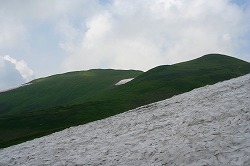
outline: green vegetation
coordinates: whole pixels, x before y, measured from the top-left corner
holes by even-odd
[[[83,71],[71,72],[38,79],[31,82],[30,81],[30,85],[24,86],[20,88],[0,94],[0,115],[10,115],[30,112],[31,111],[43,110],[54,107],[61,106],[72,105],[81,103],[92,96],[100,94],[113,88],[115,83],[125,78],[133,78],[141,74],[143,71],[125,70],[117,70],[107,69],[103,70],[99,69],[93,69],[95,70]]]
[[[140,71],[102,70],[93,70],[67,73],[53,76],[32,81],[32,84],[24,87],[0,94],[0,147],[5,147],[44,135],[72,126],[86,123],[114,115],[142,105],[168,98],[181,93],[189,91],[193,89],[250,73],[250,63],[238,59],[223,55],[215,54],[210,54],[194,60],[173,65],[160,66],[152,69],[144,73]],[[135,79],[121,86],[113,86],[118,80],[136,77]]]

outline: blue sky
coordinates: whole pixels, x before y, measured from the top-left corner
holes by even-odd
[[[137,69],[145,71],[153,67],[164,64],[171,64],[196,58],[205,54],[212,53],[218,53],[227,54],[250,62],[250,2],[247,0],[195,0],[190,1],[182,0],[64,0],[9,0],[0,0],[0,90],[13,87],[37,78],[74,70],[86,70],[94,68]]]

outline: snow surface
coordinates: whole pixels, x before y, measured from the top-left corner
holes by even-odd
[[[125,79],[121,80],[115,84],[116,86],[126,84],[128,82],[129,82],[135,78],[128,78],[130,79]]]
[[[0,150],[0,165],[16,165],[20,166],[49,165],[132,165],[175,165],[182,166],[223,165],[241,165],[250,166],[250,74],[245,76],[197,89],[184,94],[179,95],[166,100],[141,107],[106,119],[75,127],[72,127],[56,133],[14,146]]]

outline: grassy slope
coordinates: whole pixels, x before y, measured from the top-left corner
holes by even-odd
[[[93,70],[73,72],[62,74],[52,76],[35,80],[31,82],[33,84],[0,94],[0,115],[6,114],[10,115],[30,111],[35,111],[39,110],[46,109],[58,106],[62,106],[76,104],[83,101],[92,96],[100,94],[107,90],[112,89],[115,83],[122,79],[127,78],[135,77],[143,73],[140,71],[128,70],[97,69]]]
[[[33,138],[50,133],[75,124],[79,124],[79,121],[74,122],[74,118],[71,116],[80,116],[72,112],[65,112],[62,107],[75,104],[82,103],[93,95],[97,95],[116,87],[113,85],[122,79],[133,78],[141,74],[141,71],[128,70],[94,69],[94,70],[74,72],[56,75],[49,77],[38,79],[31,82],[32,84],[27,86],[3,93],[0,93],[0,147],[4,147],[10,145],[21,142],[25,140]]]
[[[222,55],[207,55],[200,58],[187,62],[172,65],[160,66],[150,70],[146,73],[142,74],[132,81],[124,85],[116,87],[109,88],[101,93],[95,94],[88,98],[84,98],[81,100],[75,100],[73,106],[69,103],[62,106],[27,113],[1,116],[0,119],[0,128],[9,137],[0,137],[1,140],[0,145],[2,147],[17,143],[29,139],[50,133],[71,126],[85,123],[100,119],[123,112],[132,108],[170,97],[208,84],[213,84],[217,82],[240,76],[245,74],[250,73],[250,63],[246,62],[230,57]]]
[[[142,101],[143,99],[142,103],[148,103],[171,97],[171,96],[185,92],[196,88],[226,80],[246,74],[250,72],[250,63],[239,60],[235,58],[223,55],[214,54],[210,54],[194,60],[173,65],[168,65],[156,67],[141,75],[131,82],[122,87],[125,89],[129,89],[132,93],[137,94],[137,101],[139,97]]]

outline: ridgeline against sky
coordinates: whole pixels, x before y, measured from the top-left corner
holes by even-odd
[[[0,89],[1,90],[17,86],[32,79],[73,70],[84,70],[98,68],[132,69],[147,70],[156,66],[164,64],[172,64],[178,62],[189,60],[208,53],[221,53],[233,56],[242,59],[246,61],[250,61],[249,51],[250,37],[250,1],[244,0],[194,0],[190,1],[180,0],[68,0],[46,0],[40,1],[28,0],[20,1],[18,0],[6,1],[1,0],[0,5]]]

